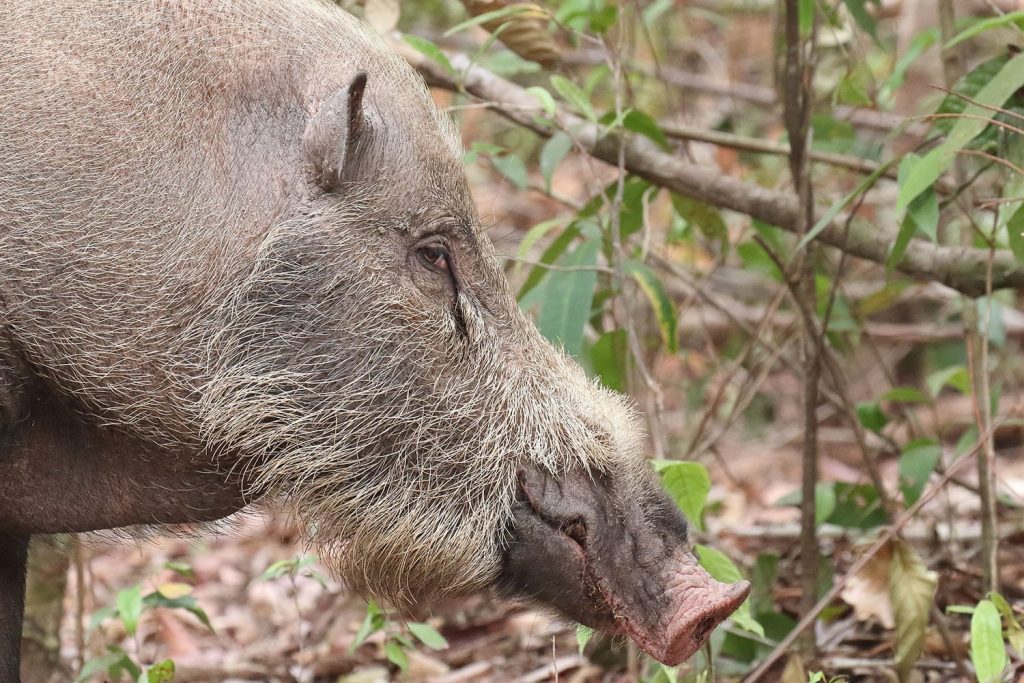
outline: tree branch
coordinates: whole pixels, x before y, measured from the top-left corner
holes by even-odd
[[[742,213],[790,231],[798,230],[799,203],[794,196],[724,176],[718,168],[695,164],[663,151],[652,141],[637,135],[627,135],[624,146],[624,166],[628,171],[666,188],[714,206]],[[992,288],[1024,287],[1024,268],[1008,250],[1002,249],[992,254],[987,250],[964,247],[946,247],[915,239],[896,269],[914,278],[942,283],[972,296],[985,292],[987,263],[991,257]],[[461,79],[460,83],[442,67],[412,49],[396,46],[433,87],[466,93],[494,103],[492,108],[507,118],[544,136],[551,136],[556,130],[537,119],[543,112],[539,102],[523,88],[471,63],[468,57],[457,53],[448,56]],[[847,232],[844,227],[848,217],[841,213],[816,237],[817,241],[841,249],[851,255],[884,264],[895,235],[894,229],[881,228],[867,221],[855,219]],[[616,166],[619,142],[616,134],[601,135],[601,126],[587,122],[559,106],[553,118],[558,128],[567,131],[588,154]]]

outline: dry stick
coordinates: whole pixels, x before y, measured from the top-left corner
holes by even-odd
[[[796,639],[839,594],[846,586],[849,580],[863,569],[866,564],[929,502],[934,498],[941,489],[970,462],[983,446],[983,439],[992,436],[985,433],[972,447],[968,452],[951,466],[935,485],[930,488],[891,525],[884,530],[879,537],[849,569],[797,624],[753,672],[743,679],[743,683],[754,683],[762,678],[780,657],[785,654]]]
[[[449,59],[463,79],[460,83],[444,68],[411,49],[398,45],[397,49],[416,67],[430,84],[445,89],[464,92],[495,103],[493,109],[510,120],[547,137],[560,130],[570,132],[582,151],[617,167],[620,148],[623,153],[625,169],[658,185],[714,206],[739,212],[794,232],[801,209],[798,200],[790,194],[750,184],[724,175],[717,167],[695,164],[663,151],[653,142],[641,136],[608,131],[596,123],[589,123],[560,107],[556,107],[554,128],[538,119],[544,112],[538,100],[522,88],[472,63],[466,55],[452,54]],[[896,269],[912,277],[940,282],[966,293],[985,292],[985,274],[989,251],[975,248],[938,246],[915,238]],[[846,216],[840,214],[820,232],[816,240],[844,250],[852,255],[882,264],[886,262],[895,233],[895,226],[879,226],[868,221],[854,220],[847,239],[843,225]],[[1024,264],[1019,263],[1009,250],[999,249],[992,260],[992,288],[1024,287]]]
[[[736,150],[775,155],[787,156],[791,153],[789,145],[766,140],[712,130],[671,122],[660,122],[659,125],[667,137],[684,140],[707,143]],[[870,174],[878,171],[881,166],[878,162],[854,156],[810,150],[809,154],[810,160],[844,168],[861,173]],[[884,177],[896,180],[897,174],[894,169],[883,172]]]
[[[813,190],[810,181],[807,151],[810,147],[810,94],[816,26],[812,26],[809,37],[802,36],[799,19],[799,0],[786,0],[783,16],[785,41],[784,70],[782,80],[784,122],[790,141],[790,170],[799,208],[795,216],[794,231],[801,239],[814,223]],[[818,427],[817,414],[823,340],[812,320],[804,319],[803,336],[806,370],[803,383],[804,413],[804,435],[802,452],[800,565],[802,592],[799,607],[800,615],[809,614],[813,608],[820,566],[820,549],[816,533],[816,491],[818,480]],[[790,266],[786,280],[802,309],[813,309],[816,304],[816,293],[813,248],[800,251]],[[802,649],[807,657],[814,657],[817,651],[813,631],[804,640]]]
[[[994,435],[985,440],[984,452],[978,463],[979,492],[981,505],[983,572],[988,591],[996,592],[1000,591],[998,561],[998,518],[996,504],[997,491]],[[979,433],[987,432],[992,420],[988,364],[988,332],[991,321],[991,284],[986,294],[986,303],[981,323],[986,333],[976,335],[980,344],[980,358],[976,368],[980,373],[976,378],[979,391],[975,392],[974,403]]]
[[[85,600],[84,553],[79,535],[73,535],[71,539],[72,561],[74,563],[75,583],[75,654],[74,663],[76,672],[80,672],[84,665],[85,657],[85,635],[84,631],[85,611]]]
[[[991,421],[991,407],[988,377],[988,336],[991,302],[987,299],[984,334],[979,327],[979,317],[975,301],[965,297],[963,301],[963,321],[965,329],[969,376],[973,391],[975,420],[980,434],[988,434]],[[985,441],[983,452],[977,463],[982,529],[981,549],[983,561],[983,579],[987,590],[998,591],[999,580],[997,558],[998,550],[994,471],[995,467],[994,438],[991,434]],[[965,47],[962,42],[957,48],[943,51],[943,73],[947,89],[951,88],[963,71],[966,63]],[[941,36],[945,43],[955,34],[955,9],[953,0],[938,0]],[[962,181],[965,175],[960,158],[956,158],[954,168],[957,181]],[[991,296],[991,265],[986,268],[985,295]],[[971,244],[972,233],[963,230],[962,243]]]

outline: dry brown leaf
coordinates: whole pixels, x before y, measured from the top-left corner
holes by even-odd
[[[895,619],[890,593],[890,578],[892,570],[892,546],[888,543],[866,564],[862,570],[848,580],[846,587],[840,592],[840,597],[853,608],[855,616],[859,621],[866,621],[874,617],[885,629],[895,628]]]
[[[936,573],[928,570],[914,550],[905,542],[896,540],[892,544],[891,600],[895,616],[896,640],[894,657],[895,665],[901,681],[909,681],[914,665],[921,655],[938,580]]]
[[[792,653],[788,659],[780,680],[783,683],[806,683],[808,678],[801,656],[797,653]]]
[[[561,58],[559,48],[547,26],[549,15],[541,6],[534,3],[513,2],[509,0],[461,0],[471,16],[476,16],[513,6],[521,7],[522,11],[483,23],[483,28],[492,33],[499,32],[497,38],[519,56],[538,63],[548,69],[557,65]]]

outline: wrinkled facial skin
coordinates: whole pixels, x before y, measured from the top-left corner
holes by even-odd
[[[631,636],[644,651],[663,663],[675,666],[689,657],[704,644],[713,629],[739,607],[751,589],[747,582],[729,585],[715,581],[698,564],[687,548],[687,524],[668,497],[653,483],[634,500],[623,500],[617,493],[612,474],[591,476],[575,470],[558,478],[529,469],[520,472],[520,489],[504,555],[501,583],[510,594],[529,597],[552,606],[571,619],[604,632]]]

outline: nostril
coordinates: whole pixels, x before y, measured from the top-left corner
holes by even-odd
[[[561,530],[581,547],[586,549],[587,535],[586,525],[582,520],[576,519],[562,526]]]

